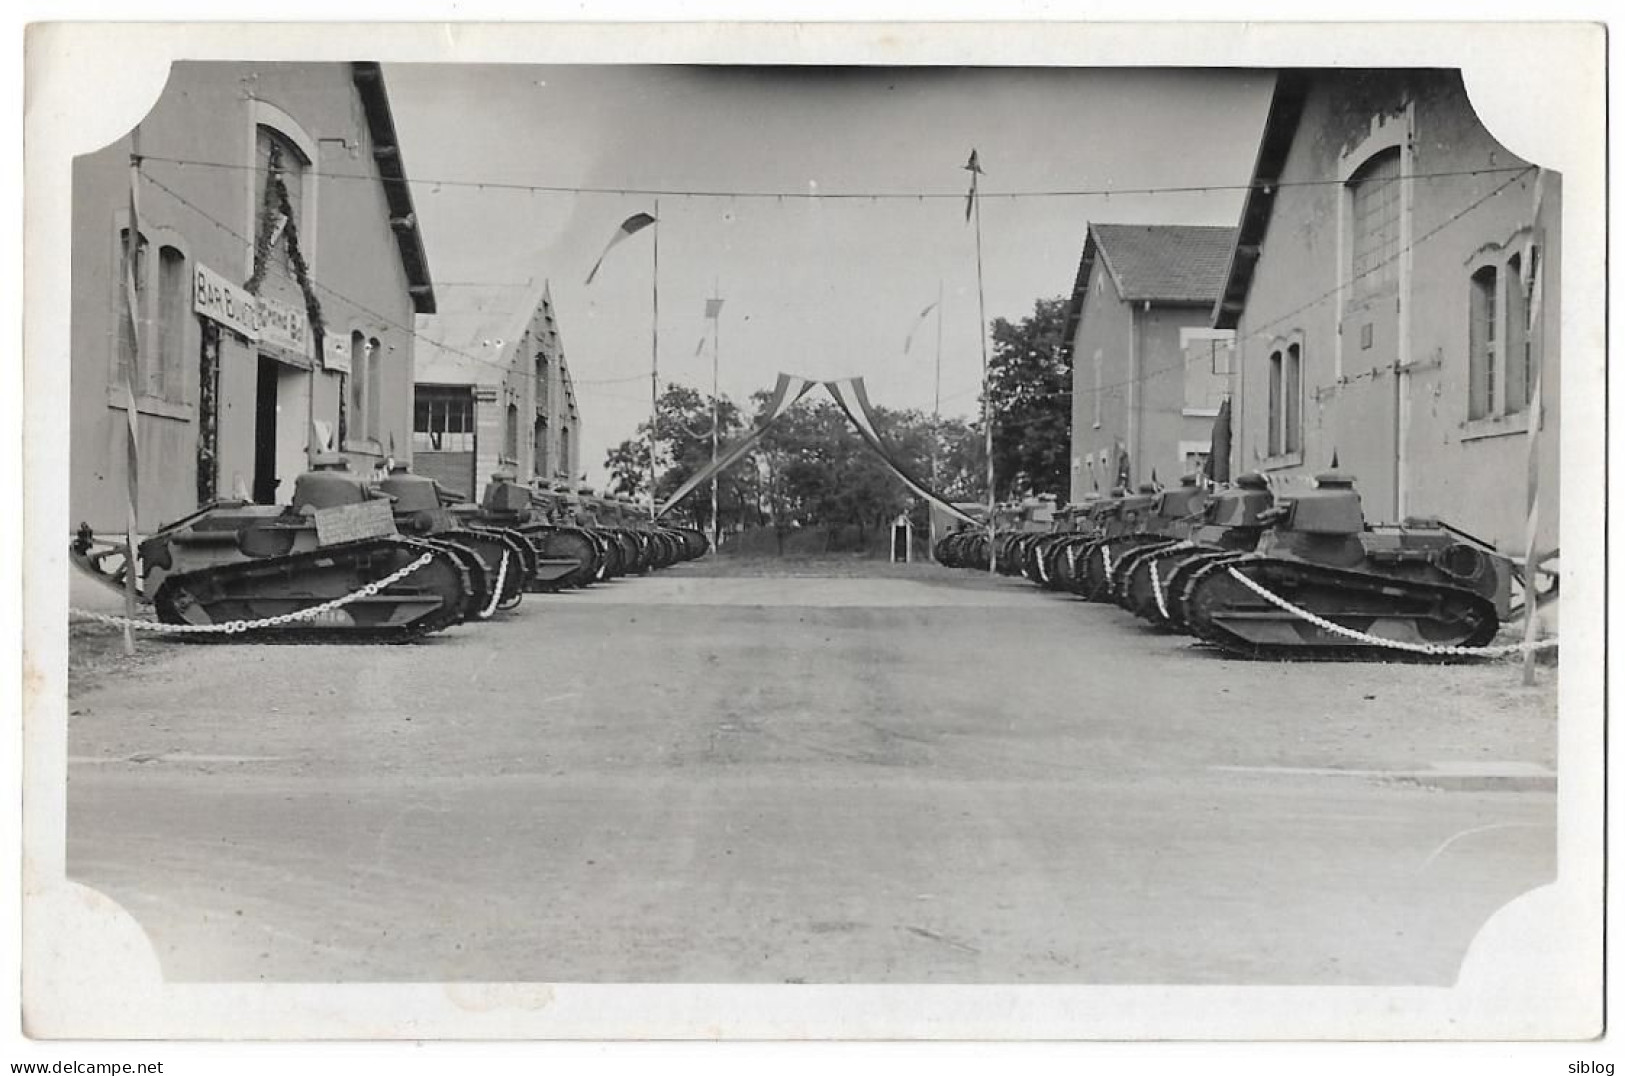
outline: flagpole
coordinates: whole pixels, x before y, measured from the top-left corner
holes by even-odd
[[[136,399],[135,386],[141,364],[141,324],[137,275],[140,271],[139,258],[141,237],[138,198],[141,162],[139,124],[131,132],[128,237],[125,250],[126,267],[124,284],[131,331],[131,348],[125,372],[125,403],[127,411],[126,478],[126,543],[124,599],[123,654],[131,657],[135,650],[132,623],[137,613],[137,590],[139,570],[139,551],[137,541],[139,486],[139,413]]]
[[[651,367],[651,411],[649,444],[650,452],[648,473],[649,483],[649,510],[651,521],[656,520],[656,460],[658,408],[658,317],[659,213],[659,205],[657,197],[654,202],[655,226],[653,232]]]
[[[992,408],[989,387],[989,364],[987,346],[987,328],[985,305],[978,177],[981,171],[974,150],[968,167],[972,174],[971,207],[974,223],[978,291],[979,339],[981,348],[983,412],[987,461],[989,562],[988,569],[990,577],[996,575],[995,468],[993,452]]]
[[[1537,615],[1539,502],[1538,487],[1540,464],[1539,431],[1543,421],[1542,372],[1545,362],[1543,339],[1524,346],[1540,359],[1534,370],[1529,402],[1526,450],[1526,521],[1524,571],[1524,606],[1522,683],[1528,687],[1536,682],[1534,645],[1539,629],[1539,619]],[[1526,241],[1520,269],[1529,282],[1519,281],[1526,294],[1526,323],[1524,337],[1528,342],[1530,332],[1542,324],[1542,290],[1536,263],[1536,248],[1532,240]],[[1532,229],[1539,229],[1545,172],[1539,169],[1536,175],[1530,223]],[[1525,377],[1530,377],[1526,364]]]
[[[713,359],[712,427],[711,434],[712,448],[711,461],[714,469],[718,458],[719,447],[719,370],[720,332],[720,305],[712,319]],[[711,479],[711,494],[712,554],[717,552],[720,540],[720,527],[718,509],[718,475],[714,472]],[[720,304],[720,293],[719,281],[714,280],[714,301]]]
[[[933,493],[940,491],[939,466],[941,368],[943,329],[942,317],[943,283],[939,277],[939,289],[936,307],[937,323],[933,407],[933,418],[931,430],[931,479]],[[936,512],[928,509],[928,545],[933,554],[936,546]]]

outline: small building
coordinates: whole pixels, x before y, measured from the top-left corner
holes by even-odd
[[[1062,336],[1073,373],[1071,500],[1156,478],[1169,483],[1201,469],[1210,446],[1213,421],[1229,389],[1233,332],[1212,328],[1212,307],[1219,294],[1235,234],[1234,228],[1189,225],[1089,224]]]
[[[470,295],[461,304],[419,321],[421,335],[412,437],[414,470],[441,482],[446,488],[475,497],[493,472],[510,471],[522,481],[572,479],[580,476],[580,413],[548,286],[545,281],[539,292],[529,292],[517,303],[493,290]]]
[[[1530,409],[1539,382],[1544,420],[1535,441],[1544,548],[1557,541],[1559,178],[1515,157],[1482,126],[1455,70],[1286,70],[1278,76],[1214,323],[1236,331],[1238,341],[1231,463],[1236,470],[1261,470],[1288,486],[1326,469],[1333,459],[1355,478],[1371,521],[1435,516],[1514,553],[1525,545]]]
[[[381,70],[376,63],[260,63],[178,62],[163,92],[134,134],[76,160],[73,169],[70,511],[102,531],[122,528],[125,516],[126,378],[132,359],[139,434],[139,528],[151,529],[216,499],[243,492],[264,503],[286,502],[312,451],[341,451],[360,469],[408,452],[415,316],[436,306]],[[136,295],[139,338],[132,332],[125,284],[132,153],[139,153]]]

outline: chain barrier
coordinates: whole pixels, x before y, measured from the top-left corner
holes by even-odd
[[[309,608],[256,621],[235,620],[217,624],[173,624],[115,616],[69,607],[70,614],[101,623],[162,634],[237,634],[266,627],[273,627],[318,617],[365,597],[374,596],[432,562],[434,554],[424,553],[416,560],[399,570],[352,593]]]
[[[1153,555],[1150,559],[1150,572],[1156,604],[1160,614],[1164,621],[1170,621],[1171,617],[1165,601],[1164,592],[1158,566],[1159,558]]]
[[[1287,612],[1325,631],[1371,645],[1412,652],[1438,656],[1464,656],[1488,658],[1508,656],[1512,654],[1554,648],[1559,644],[1557,638],[1492,647],[1467,647],[1438,644],[1419,644],[1381,638],[1336,624],[1299,607],[1268,590],[1232,566],[1228,570],[1231,576],[1261,597]]]
[[[495,585],[490,602],[480,615],[480,619],[489,619],[495,612],[501,600],[508,567],[510,554],[508,550],[504,548]]]

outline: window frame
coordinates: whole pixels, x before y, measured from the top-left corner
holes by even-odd
[[[320,279],[318,242],[320,153],[317,142],[292,115],[267,100],[251,97],[248,102],[247,133],[244,162],[245,202],[244,236],[258,236],[259,203],[258,130],[263,126],[273,131],[299,150],[303,158],[304,169],[301,175],[298,231],[301,254],[312,277]],[[251,242],[244,254],[243,280],[249,279],[253,272],[254,251]]]
[[[194,263],[189,244],[176,230],[143,217],[140,230],[143,256],[138,276],[137,350],[142,363],[133,380],[137,412],[146,415],[191,422],[196,416],[194,378],[187,356],[197,357],[203,340],[192,305],[190,284]],[[110,407],[125,410],[124,348],[127,317],[124,252],[130,217],[127,208],[114,213],[111,234],[110,306],[116,322],[109,336],[106,398]],[[178,254],[180,287],[175,294],[175,330],[165,350],[161,322],[163,294],[163,253],[167,248]]]
[[[1300,465],[1303,461],[1305,438],[1305,370],[1306,338],[1303,330],[1296,330],[1289,335],[1272,339],[1264,350],[1266,357],[1266,450],[1260,468],[1270,470]]]
[[[1527,432],[1535,376],[1544,358],[1541,345],[1547,311],[1541,309],[1539,320],[1532,320],[1534,309],[1532,299],[1545,266],[1544,233],[1525,225],[1502,242],[1483,247],[1464,263],[1467,284],[1465,374],[1460,428],[1463,441]],[[1482,413],[1476,413],[1474,372],[1479,359],[1476,345],[1480,288],[1476,282],[1487,273],[1494,273],[1493,350],[1490,372],[1493,392]],[[1523,397],[1514,402],[1511,391],[1513,367],[1512,349],[1515,342],[1522,346]],[[1533,263],[1525,289],[1523,260],[1527,255]],[[1512,315],[1517,314],[1523,325],[1517,336],[1512,331]]]

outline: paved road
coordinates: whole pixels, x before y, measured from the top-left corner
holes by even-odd
[[[458,628],[420,646],[388,647],[187,647],[75,694],[70,730],[68,875],[119,900],[146,928],[169,978],[182,980],[1259,983],[1450,983],[1474,931],[1506,900],[1553,877],[1555,709],[1547,692],[1522,690],[1511,668],[1237,663],[1139,628],[1119,611],[929,566],[903,578],[706,578],[690,566],[569,595],[531,598],[501,623]]]

